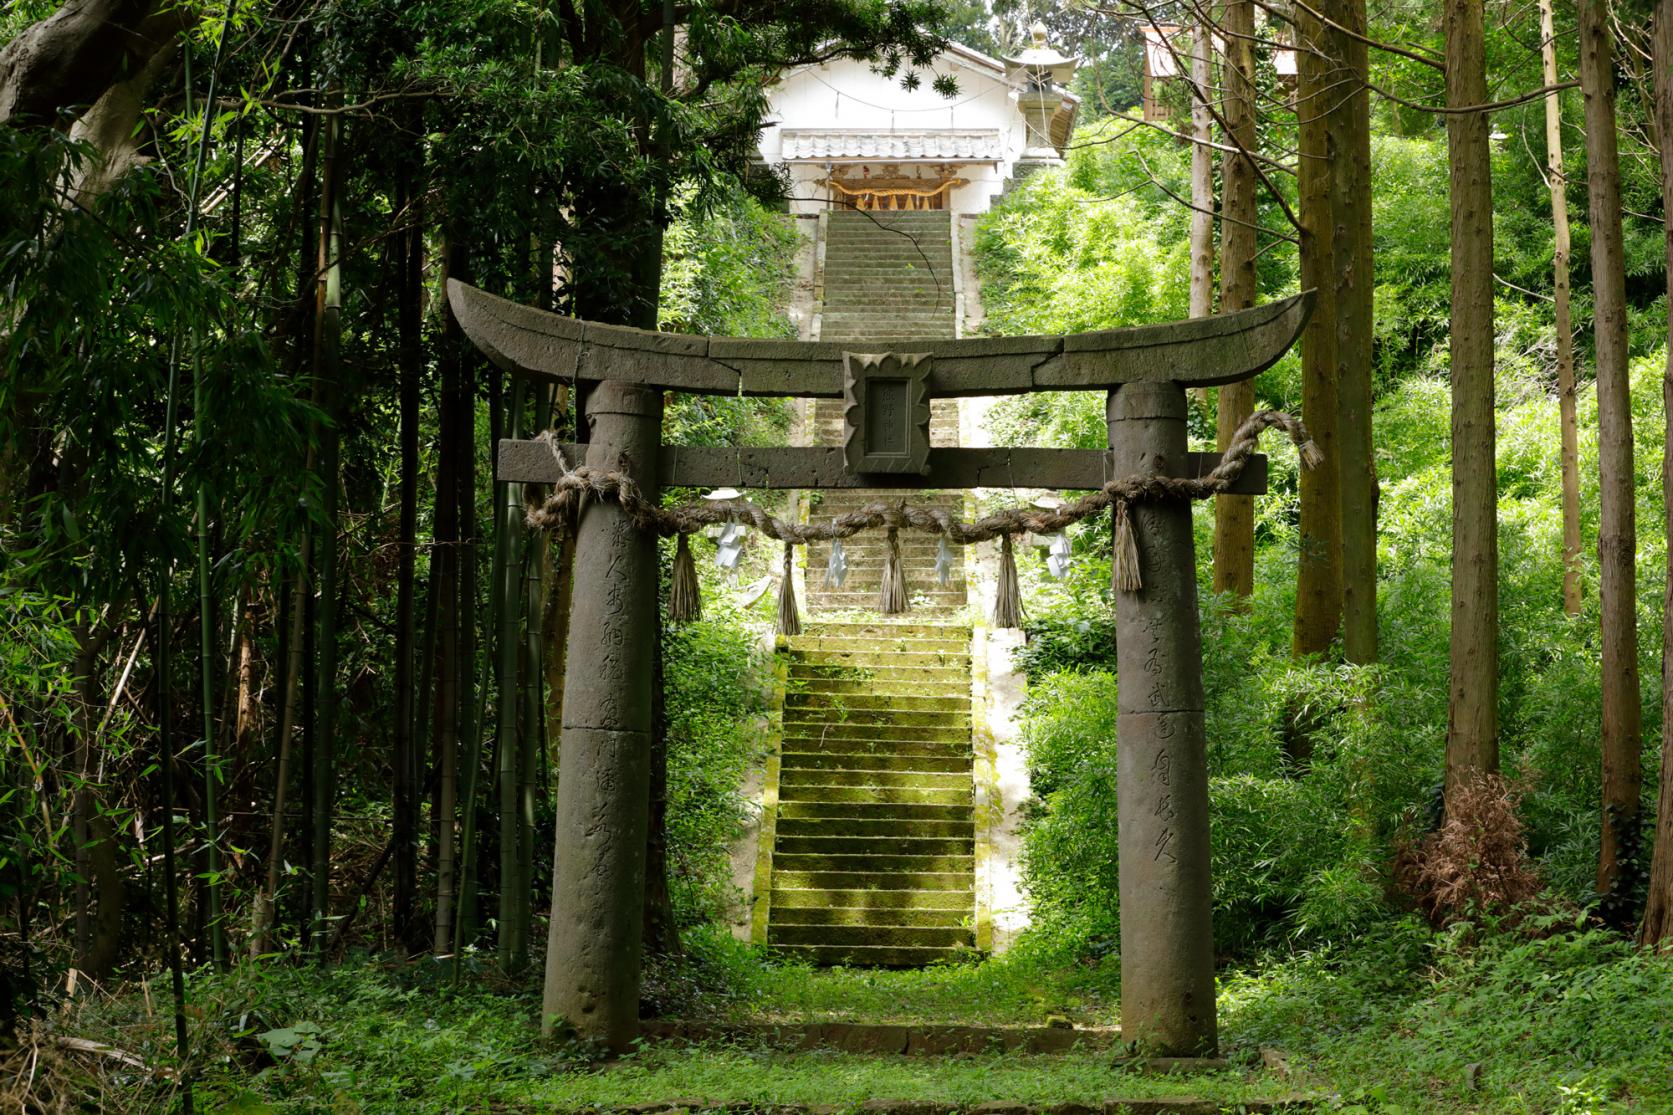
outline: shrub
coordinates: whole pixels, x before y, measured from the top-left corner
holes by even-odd
[[[1500,775],[1483,773],[1462,781],[1450,791],[1445,820],[1439,829],[1404,848],[1398,865],[1400,877],[1422,910],[1437,926],[1471,916],[1506,914],[1540,893],[1541,883],[1528,862],[1523,825],[1517,814],[1518,789]]]

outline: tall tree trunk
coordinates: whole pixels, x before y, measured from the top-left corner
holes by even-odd
[[[116,631],[114,621],[78,628],[74,683],[77,697],[77,718],[74,738],[76,787],[72,802],[72,830],[75,841],[76,885],[75,935],[77,968],[95,979],[104,979],[118,960],[125,891],[117,863],[115,833],[98,806],[95,754],[99,732],[95,676],[100,654]],[[115,604],[110,613],[113,618],[123,611],[122,603]]]
[[[1302,337],[1302,411],[1310,434],[1323,453],[1322,464],[1300,475],[1300,536],[1292,652],[1299,657],[1327,650],[1340,627],[1342,600],[1342,534],[1337,415],[1336,307],[1332,247],[1331,177],[1338,167],[1331,145],[1333,118],[1341,111],[1342,91],[1336,78],[1341,62],[1330,50],[1338,41],[1307,7],[1295,9],[1298,62],[1296,109],[1299,124],[1298,173],[1299,180],[1301,286],[1315,291],[1315,305]]]
[[[457,803],[460,656],[459,631],[461,619],[459,502],[457,476],[461,446],[458,427],[465,339],[450,311],[446,312],[442,355],[442,380],[438,470],[431,579],[437,607],[436,690],[434,736],[437,788],[435,804],[436,890],[433,949],[438,956],[452,953],[457,892],[457,844],[455,831]],[[444,255],[445,277],[463,277],[468,271],[468,253],[461,236],[454,230],[449,234]]]
[[[199,615],[199,694],[202,723],[205,875],[204,879],[212,959],[217,967],[225,967],[228,961],[222,905],[220,844],[221,840],[220,790],[222,779],[215,718],[216,616],[219,606],[213,590],[210,554],[210,536],[213,529],[212,500],[208,479],[200,477],[196,487],[195,552]],[[208,435],[206,424],[207,395],[198,337],[193,334],[194,440],[201,450]]]
[[[1545,98],[1547,168],[1554,234],[1553,287],[1561,452],[1564,575],[1562,593],[1564,611],[1578,616],[1583,605],[1580,572],[1581,532],[1575,368],[1569,275],[1571,241],[1562,145],[1560,92],[1553,92]],[[1543,75],[1546,86],[1558,85],[1553,0],[1540,0]]]
[[[1600,480],[1600,521],[1599,536],[1603,717],[1602,750],[1602,837],[1597,876],[1605,920],[1622,929],[1631,912],[1641,781],[1641,712],[1637,649],[1635,565],[1635,485],[1628,362],[1624,251],[1615,108],[1613,45],[1607,0],[1579,0],[1580,75],[1585,111],[1593,279]]]
[[[311,566],[309,534],[305,528],[301,536],[295,585],[290,592],[288,630],[285,636],[278,733],[278,752],[274,782],[272,819],[264,885],[254,901],[249,953],[253,959],[268,951],[271,928],[275,922],[277,893],[286,831],[286,812],[294,731],[297,720],[298,695],[306,667],[304,660],[306,603],[309,592],[308,571]]]
[[[498,481],[495,485],[500,520],[496,548],[498,580],[496,584],[496,745],[499,810],[500,883],[497,944],[501,970],[509,974],[519,973],[527,963],[527,940],[521,912],[526,904],[528,885],[522,873],[526,838],[522,825],[521,793],[523,736],[520,723],[519,667],[522,648],[520,627],[524,598],[522,559],[525,551],[520,486]],[[514,439],[524,436],[525,390],[520,378],[512,382],[504,427]]]
[[[1212,96],[1212,26],[1205,21],[1194,33],[1191,51],[1191,79],[1194,87],[1191,115],[1192,138],[1191,185],[1192,212],[1190,230],[1190,316],[1194,318],[1210,316],[1213,312],[1214,290],[1214,219],[1213,150],[1209,145],[1212,140],[1213,113],[1208,99]]]
[[[1667,577],[1663,608],[1662,689],[1663,725],[1657,818],[1646,903],[1639,939],[1646,945],[1663,945],[1673,941],[1673,732],[1668,726],[1673,724],[1673,0],[1660,0],[1656,10],[1653,43],[1653,66],[1655,77],[1655,116],[1661,151],[1661,183],[1664,219],[1668,320],[1666,338],[1668,344],[1662,389],[1666,422],[1662,478],[1666,511]]]
[[[1349,663],[1366,664],[1377,660],[1376,479],[1372,426],[1373,243],[1372,238],[1370,122],[1365,0],[1327,0],[1324,10],[1338,26],[1326,32],[1340,64],[1336,79],[1340,106],[1330,122],[1332,173],[1331,184],[1333,277],[1337,364],[1339,481],[1340,485],[1344,653]]]
[[[394,889],[392,918],[394,936],[403,949],[416,950],[418,943],[415,931],[417,894],[417,755],[414,743],[416,724],[415,685],[415,583],[420,411],[422,263],[423,230],[417,200],[407,184],[418,177],[409,162],[408,173],[397,180],[397,216],[410,224],[398,237],[399,278],[398,327],[400,342],[400,495],[395,656],[395,716],[392,763]]]
[[[1255,113],[1254,12],[1253,0],[1227,0],[1222,20],[1226,43],[1222,75],[1226,90],[1223,114],[1228,131],[1227,142],[1240,150],[1223,156],[1223,199],[1221,237],[1221,313],[1251,308],[1256,303],[1256,177],[1251,159],[1244,152],[1253,152],[1258,142]],[[1253,501],[1251,496],[1219,495],[1215,497],[1215,526],[1213,548],[1213,589],[1247,598],[1253,591]],[[1218,388],[1217,423],[1218,447],[1226,451],[1236,430],[1253,413],[1254,389],[1251,381]]]
[[[322,409],[326,419],[319,431],[322,531],[317,549],[317,660],[315,750],[311,784],[312,826],[310,873],[310,941],[323,956],[330,905],[331,832],[336,780],[337,645],[339,607],[337,518],[340,481],[340,423],[345,411],[339,358],[341,295],[340,125],[336,116],[328,116],[324,124],[324,152],[319,213],[319,247],[316,298],[315,374],[321,387]]]
[[[483,737],[485,684],[489,663],[486,657],[479,662],[476,622],[479,617],[476,482],[477,373],[481,366],[474,349],[461,337],[460,391],[454,432],[459,442],[455,460],[455,482],[459,521],[459,609],[456,616],[458,656],[458,707],[462,789],[459,887],[454,942],[474,940],[478,923],[477,886],[481,850],[477,840],[477,798]]]
[[[1498,620],[1494,380],[1493,243],[1490,147],[1486,112],[1453,112],[1447,116],[1451,222],[1451,352],[1453,543],[1449,720],[1446,753],[1446,782],[1450,806],[1451,792],[1474,774],[1497,770]],[[1446,103],[1454,110],[1487,102],[1483,0],[1445,0]]]

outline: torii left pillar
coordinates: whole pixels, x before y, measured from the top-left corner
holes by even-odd
[[[589,502],[581,513],[573,550],[574,588],[568,635],[571,649],[565,682],[554,854],[554,884],[543,998],[543,1032],[566,1020],[580,1037],[625,1052],[637,1037],[643,902],[659,572],[656,535],[638,529],[614,499]],[[590,436],[585,464],[595,468],[629,473],[647,499],[655,500],[663,398],[659,389],[604,381],[591,392],[585,407]]]

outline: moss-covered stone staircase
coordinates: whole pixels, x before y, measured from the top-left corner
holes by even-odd
[[[815,623],[790,643],[768,929],[768,945],[821,964],[918,966],[974,946],[974,826],[970,708],[970,630],[950,623]]]
[[[962,548],[956,546],[948,585],[935,577],[936,539],[919,532],[903,532],[899,539],[912,613],[897,619],[843,622],[830,615],[876,608],[886,543],[882,532],[867,532],[846,543],[848,575],[841,587],[825,583],[829,545],[808,546],[807,589],[812,620],[803,635],[790,641],[767,925],[767,944],[819,964],[919,966],[975,945],[974,826],[969,627],[950,618],[966,601]],[[955,336],[951,215],[945,212],[871,214],[836,210],[828,215],[822,281],[822,337],[872,352],[871,343]],[[901,498],[902,492],[846,490],[824,492],[809,517],[834,516],[880,498]],[[841,445],[841,405],[822,399],[812,413],[814,438],[823,445]],[[959,444],[956,400],[932,402],[932,444]],[[939,503],[962,514],[962,493],[906,493],[916,504]]]

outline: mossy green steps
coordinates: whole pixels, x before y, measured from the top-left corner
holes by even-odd
[[[766,939],[771,948],[819,964],[916,966],[968,954],[975,944],[974,850],[975,843],[969,627],[908,618],[900,622],[815,623],[788,644]]]

